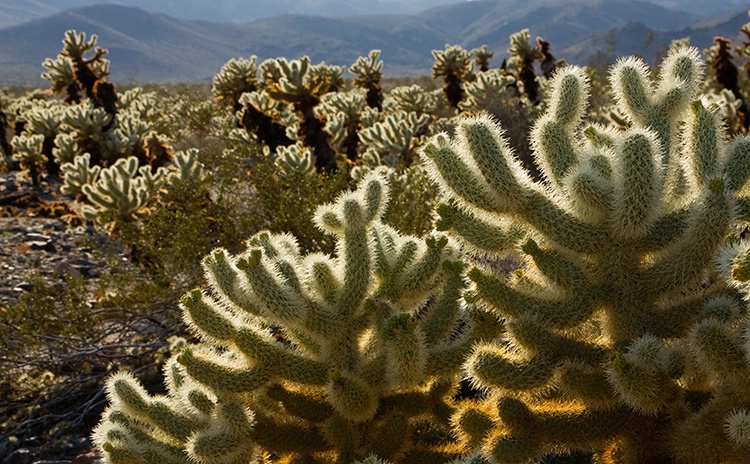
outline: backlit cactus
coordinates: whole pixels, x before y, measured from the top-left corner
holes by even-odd
[[[443,91],[447,98],[453,108],[458,108],[459,103],[464,99],[463,83],[469,80],[473,72],[473,63],[471,57],[471,53],[458,45],[452,45],[446,44],[445,50],[433,50],[432,53],[435,60],[432,70],[432,74],[433,78],[442,77],[444,84]]]
[[[419,138],[418,134],[425,128],[429,121],[429,116],[425,115],[419,116],[415,113],[408,113],[402,111],[385,116],[385,120],[359,132],[359,137],[366,149],[374,151],[381,160],[386,164],[393,167],[408,167],[416,157],[416,152],[420,145],[418,142]]]
[[[62,164],[61,169],[63,180],[63,184],[61,187],[61,193],[69,195],[75,195],[77,200],[82,200],[86,197],[83,191],[83,186],[90,184],[94,184],[98,178],[101,166],[90,166],[90,156],[87,152],[82,155],[76,156],[72,162]]]
[[[476,66],[478,66],[480,72],[485,72],[489,70],[489,61],[494,57],[494,52],[489,51],[487,45],[483,45],[480,47],[476,48],[471,51],[471,53],[474,57],[474,62]]]
[[[257,90],[258,86],[258,71],[256,63],[257,57],[253,56],[248,59],[231,59],[223,65],[219,73],[215,75],[212,81],[212,94],[217,101],[228,106],[232,106],[236,110],[241,109],[240,98],[243,93],[248,93]]]
[[[98,37],[94,34],[87,38],[85,33],[72,30],[66,30],[63,40],[63,49],[55,59],[48,59],[43,62],[43,66],[49,70],[41,75],[53,84],[53,91],[58,92],[64,88],[66,92],[65,102],[73,104],[81,102],[80,92],[83,90],[96,107],[101,107],[109,114],[114,116],[117,111],[117,97],[114,85],[105,80],[109,73],[109,61],[104,58],[109,51],[97,46]],[[95,52],[91,57],[84,56],[91,51]],[[71,74],[71,64],[73,73]]]
[[[326,129],[332,136],[331,145],[340,152],[346,153],[347,158],[351,161],[356,161],[359,156],[359,138],[358,134],[362,125],[362,112],[378,112],[368,107],[364,96],[357,92],[336,92],[324,95],[315,112],[326,120]]]
[[[164,168],[160,168],[153,172],[150,166],[139,167],[137,157],[121,158],[111,166],[100,171],[99,175],[94,183],[82,185],[81,190],[91,204],[84,206],[83,213],[86,218],[100,223],[107,226],[112,231],[122,224],[134,221],[148,212],[148,205],[155,192],[157,183],[167,174]]]
[[[306,174],[315,174],[313,156],[309,149],[298,144],[285,147],[279,147],[276,152],[276,156],[275,163],[279,168],[282,174],[287,175],[296,172]]]
[[[379,110],[383,109],[382,105],[383,101],[382,89],[379,84],[383,77],[382,69],[383,67],[383,61],[379,59],[381,52],[380,50],[371,50],[367,57],[360,57],[349,67],[349,71],[357,76],[352,81],[354,86],[361,89],[366,90],[366,101],[369,107]]]
[[[302,254],[293,236],[263,232],[249,239],[246,251],[234,256],[219,248],[203,260],[209,288],[193,290],[182,298],[184,319],[203,342],[183,349],[167,366],[180,380],[169,380],[167,397],[150,397],[129,376],[114,376],[108,388],[112,402],[95,437],[112,464],[124,463],[143,449],[159,448],[150,455],[176,462],[236,462],[223,456],[278,455],[285,461],[350,463],[372,456],[395,463],[445,462],[461,455],[449,430],[461,365],[475,343],[494,339],[502,328],[497,319],[459,300],[466,283],[452,245],[439,233],[423,239],[401,235],[379,221],[388,200],[387,183],[376,174],[367,174],[356,191],[342,195],[335,203],[318,208],[315,223],[338,240],[335,255]],[[212,441],[224,445],[214,456],[196,457],[194,443],[213,430],[230,436]],[[216,412],[230,404],[242,427],[232,435],[232,421]]]
[[[43,154],[44,135],[38,134],[28,135],[26,133],[13,137],[10,141],[14,151],[11,158],[18,163],[21,168],[28,171],[28,175],[33,184],[39,184],[44,166],[49,159]]]
[[[167,395],[150,397],[137,380],[128,374],[118,374],[109,380],[107,388],[111,404],[103,414],[103,420],[93,433],[94,442],[106,452],[108,462],[115,464],[151,464],[157,462],[172,464],[248,464],[256,454],[250,435],[253,429],[253,414],[244,407],[238,398],[224,398],[220,400],[211,392],[185,375],[184,370],[173,358],[166,366],[165,373],[168,390]]]
[[[532,46],[528,28],[515,33],[511,34],[509,38],[510,42],[510,46],[508,52],[511,56],[507,63],[507,67],[515,71],[515,76],[519,82],[523,84],[523,91],[531,102],[535,104],[539,103],[539,84],[536,77],[534,67],[534,61],[544,59],[542,49],[539,43]]]
[[[275,60],[273,65],[260,66],[263,73],[272,70],[280,75],[275,74],[268,79],[278,79],[265,82],[267,86],[266,91],[271,98],[291,105],[300,118],[297,136],[306,146],[312,149],[315,157],[315,167],[318,172],[331,172],[337,168],[336,152],[330,145],[331,135],[325,131],[325,123],[315,116],[314,108],[320,103],[320,98],[334,87],[341,84],[339,80],[344,69],[322,64],[311,66],[309,58],[305,56],[297,60],[288,61],[282,58]]]
[[[463,444],[477,448],[494,463],[530,463],[549,452],[594,449],[599,463],[683,462],[739,463],[745,461],[750,448],[745,438],[750,397],[742,333],[736,326],[747,324],[745,305],[714,271],[714,260],[736,220],[748,220],[746,183],[750,174],[750,140],[741,138],[726,143],[719,118],[697,99],[704,66],[695,49],[673,49],[660,68],[659,80],[653,83],[643,62],[634,58],[620,60],[612,70],[611,80],[616,98],[632,126],[624,131],[583,124],[589,85],[581,69],[570,67],[558,71],[551,82],[547,113],[535,124],[532,134],[534,154],[544,176],[544,183],[533,183],[514,156],[497,125],[487,116],[472,117],[459,124],[454,141],[440,134],[422,150],[431,173],[450,200],[439,207],[438,229],[448,231],[472,254],[489,264],[510,254],[523,263],[519,270],[504,276],[491,266],[478,264],[467,272],[473,284],[463,298],[506,320],[507,332],[502,341],[478,344],[464,366],[474,385],[487,393],[486,399],[463,408],[453,417]]]
[[[402,86],[392,89],[386,97],[384,103],[386,110],[397,111],[413,112],[419,115],[428,114],[432,114],[436,112],[441,102],[440,97],[445,98],[440,90],[432,92],[426,90],[418,85],[412,85],[410,86]]]

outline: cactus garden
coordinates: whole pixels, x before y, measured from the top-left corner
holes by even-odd
[[[605,67],[572,65],[553,57],[554,44],[523,30],[511,35],[508,51],[450,45],[434,50],[432,75],[409,79],[389,75],[387,57],[378,48],[346,65],[317,64],[308,57],[234,57],[217,70],[210,85],[128,86],[111,82],[107,44],[82,31],[66,31],[59,54],[39,64],[48,87],[0,92],[0,211],[4,290],[0,302],[0,464],[33,459],[20,451],[38,448],[37,459],[71,460],[79,453],[108,464],[436,463],[459,464],[595,463],[600,464],[741,464],[750,456],[750,115],[743,97],[750,94],[750,46],[719,37],[706,51],[676,40],[655,67],[636,57],[620,57]],[[503,53],[509,56],[499,67],[490,61]],[[9,276],[18,267],[30,273]]]

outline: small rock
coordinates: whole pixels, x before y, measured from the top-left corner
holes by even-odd
[[[49,241],[50,237],[47,235],[40,233],[32,232],[30,232],[26,234],[26,239],[32,241]]]
[[[100,277],[102,273],[100,269],[96,268],[90,268],[85,271],[87,276],[92,278],[96,278]]]
[[[53,241],[28,241],[24,243],[34,250],[42,250],[50,252],[57,252],[56,248],[52,242]]]
[[[72,261],[73,265],[87,267],[94,267],[99,266],[103,263],[94,262],[85,258],[77,258]]]
[[[62,262],[56,266],[55,270],[56,274],[57,274],[61,277],[69,276],[75,280],[82,280],[83,276],[82,272],[75,267],[66,262]]]
[[[27,291],[31,291],[33,287],[33,285],[29,282],[22,282],[18,284],[13,288],[13,291],[20,292]]]
[[[94,451],[81,455],[77,456],[70,464],[103,464],[103,457],[98,451]]]

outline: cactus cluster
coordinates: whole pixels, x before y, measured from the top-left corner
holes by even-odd
[[[199,184],[204,174],[202,165],[198,160],[198,149],[193,149],[183,152],[177,152],[174,156],[175,163],[167,168],[161,167],[154,170],[149,166],[140,166],[137,157],[120,158],[112,165],[103,169],[99,166],[90,164],[90,157],[88,153],[75,157],[73,162],[63,164],[61,168],[64,182],[61,188],[62,193],[73,195],[83,203],[82,210],[85,218],[107,227],[111,233],[124,224],[136,221],[148,212],[158,196],[168,197],[179,188],[179,184],[190,183]]]
[[[403,462],[441,462],[461,455],[449,430],[461,365],[474,344],[495,339],[501,327],[497,319],[459,301],[465,284],[455,250],[446,237],[436,233],[423,239],[402,235],[380,222],[389,194],[384,178],[372,173],[363,178],[357,191],[342,195],[335,203],[319,207],[315,223],[336,239],[336,255],[302,254],[293,236],[263,232],[248,240],[246,250],[236,256],[218,248],[202,261],[209,285],[206,290],[195,289],[181,299],[185,320],[203,342],[185,348],[167,364],[167,397],[149,396],[132,376],[116,375],[107,386],[112,402],[94,436],[112,463],[148,463],[157,458],[167,462],[246,463],[251,455],[320,462],[350,463],[374,454],[383,459],[397,459]]]
[[[108,387],[112,402],[94,436],[111,463],[145,462],[156,457],[171,462],[420,462],[533,463],[550,453],[593,451],[596,463],[742,463],[750,450],[750,408],[747,294],[750,290],[750,242],[737,235],[737,225],[750,220],[750,138],[726,139],[718,108],[700,100],[705,65],[694,48],[673,47],[653,81],[645,64],[636,58],[621,59],[609,76],[615,98],[626,114],[628,127],[620,129],[585,123],[589,83],[583,70],[572,66],[557,71],[551,80],[548,108],[532,129],[533,151],[544,179],[534,182],[488,114],[462,118],[453,137],[438,133],[421,151],[428,172],[446,198],[437,208],[437,229],[421,239],[403,235],[383,223],[389,185],[379,170],[364,171],[358,189],[319,209],[314,221],[336,241],[334,255],[304,254],[291,235],[263,233],[253,236],[239,255],[218,248],[202,261],[209,285],[182,298],[183,317],[202,342],[184,348],[167,365],[167,396],[150,396],[131,375],[115,375]],[[472,399],[456,397],[460,379],[466,378],[482,395]]]
[[[617,127],[591,123],[587,70],[557,62],[541,37],[532,45],[527,29],[511,36],[511,59],[499,70],[488,69],[493,54],[485,46],[469,51],[457,46],[435,51],[434,77],[444,78],[445,88],[430,90],[411,84],[385,91],[381,88],[383,62],[377,49],[360,58],[347,70],[356,77],[350,85],[343,78],[345,67],[294,59],[231,59],[212,80],[213,101],[194,107],[140,89],[119,93],[107,82],[106,50],[96,47],[96,36],[66,32],[63,52],[44,63],[54,92],[66,92],[64,102],[33,94],[15,100],[0,97],[0,126],[16,135],[1,145],[4,163],[21,165],[35,184],[60,170],[64,194],[75,195],[88,219],[114,233],[136,230],[158,212],[169,229],[183,202],[202,209],[227,186],[206,190],[206,176],[256,179],[248,192],[255,209],[274,218],[274,202],[300,223],[299,209],[290,208],[350,185],[360,185],[319,208],[312,222],[331,246],[302,247],[300,243],[318,243],[288,233],[257,232],[236,253],[218,247],[202,261],[206,285],[187,293],[180,302],[186,324],[197,341],[183,346],[165,365],[166,393],[152,396],[132,374],[115,374],[106,387],[111,403],[93,434],[108,463],[535,463],[548,454],[583,451],[594,454],[595,463],[743,463],[750,451],[750,243],[741,229],[750,218],[750,138],[729,138],[724,120],[732,133],[743,133],[742,76],[719,82],[718,75],[733,77],[729,44],[718,39],[706,66],[695,49],[675,44],[654,79],[645,63],[635,57],[618,60],[609,77],[615,104],[623,112]],[[203,164],[203,153],[187,147],[191,123],[218,140],[205,159],[247,156],[228,174]],[[724,93],[703,93],[707,68],[712,69]],[[278,191],[265,192],[259,179],[277,183]],[[541,61],[543,76],[535,76],[533,63]],[[164,128],[183,126],[168,139]],[[480,392],[468,399],[466,383]]]
[[[471,80],[473,72],[473,63],[471,59],[471,53],[460,46],[446,44],[445,50],[433,50],[433,54],[435,61],[432,71],[433,78],[442,78],[444,83],[443,92],[453,108],[457,108],[459,104],[464,97],[463,83],[468,80]]]
[[[741,138],[726,142],[720,118],[697,99],[704,68],[696,49],[675,48],[661,66],[658,81],[652,82],[646,65],[636,58],[621,59],[613,68],[610,79],[616,100],[626,113],[630,127],[622,131],[583,123],[589,84],[581,69],[566,67],[553,78],[548,110],[533,128],[534,151],[544,176],[544,183],[533,183],[523,170],[493,120],[480,116],[463,121],[453,141],[441,135],[423,149],[431,174],[451,200],[438,207],[438,228],[456,237],[470,253],[487,261],[510,254],[521,260],[521,268],[506,276],[480,263],[467,272],[473,284],[463,298],[504,319],[508,332],[499,340],[478,345],[464,366],[475,386],[485,392],[487,398],[460,411],[454,419],[465,442],[496,462],[529,463],[549,452],[595,450],[597,462],[628,463],[659,462],[743,462],[749,450],[743,436],[748,391],[740,379],[748,373],[741,342],[746,311],[739,295],[718,274],[715,261],[735,223],[747,220],[745,188],[750,172],[750,140]]]
[[[65,100],[47,99],[45,95],[33,94],[15,100],[6,105],[4,133],[6,127],[12,125],[14,135],[5,151],[10,150],[9,157],[28,173],[32,183],[39,184],[45,177],[56,178],[63,164],[73,162],[76,157],[87,154],[92,165],[106,167],[128,157],[136,157],[140,165],[150,164],[155,169],[171,162],[170,148],[167,139],[155,131],[156,114],[163,112],[154,94],[135,89],[121,94],[116,93],[112,84],[106,81],[109,64],[104,58],[106,50],[96,46],[97,36],[86,38],[85,34],[70,30],[65,33],[62,51],[56,59],[47,59],[43,65],[49,70],[41,75],[52,83],[51,93],[67,92]],[[87,59],[83,56],[93,50],[95,55]],[[85,90],[86,98],[80,95]]]

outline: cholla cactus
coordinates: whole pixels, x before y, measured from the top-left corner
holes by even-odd
[[[540,66],[542,71],[542,75],[547,79],[551,78],[555,71],[559,68],[567,65],[564,60],[557,60],[552,54],[550,50],[551,44],[539,36],[536,40],[537,46],[541,55],[540,62],[541,60]]]
[[[93,441],[107,453],[107,462],[114,464],[149,464],[157,462],[172,464],[202,463],[207,464],[245,464],[252,461],[255,454],[251,434],[254,420],[252,412],[247,410],[237,398],[219,399],[204,387],[193,381],[173,358],[166,366],[165,373],[169,392],[165,396],[150,397],[137,380],[128,374],[118,374],[109,380],[107,387],[111,404],[103,414],[103,420],[93,433]]]
[[[212,84],[212,93],[215,99],[220,103],[233,107],[235,111],[241,109],[240,98],[243,94],[257,90],[258,86],[258,69],[256,64],[257,56],[253,56],[249,59],[242,58],[238,59],[233,58],[223,65],[218,74],[213,77]]]
[[[97,46],[98,37],[92,34],[87,41],[85,32],[78,33],[74,30],[66,30],[63,40],[63,50],[60,54],[60,56],[69,58],[73,63],[75,68],[75,78],[85,91],[90,99],[96,100],[97,96],[94,88],[97,82],[105,78],[109,73],[109,62],[103,58],[108,52],[107,50]],[[93,50],[95,54],[87,59],[84,55]]]
[[[392,89],[388,94],[385,100],[384,105],[388,111],[398,111],[413,112],[420,115],[425,114],[433,114],[437,111],[439,104],[439,97],[434,93],[426,90],[417,84],[410,86],[402,86]]]
[[[166,172],[163,167],[153,172],[149,166],[139,167],[137,158],[130,157],[117,160],[112,166],[101,170],[97,181],[92,184],[85,184],[80,188],[92,205],[84,205],[83,213],[86,218],[97,222],[108,227],[112,233],[123,223],[133,222],[148,212],[148,206],[156,188],[156,184],[165,176]]]
[[[489,61],[494,57],[494,52],[489,51],[487,45],[481,45],[483,46],[474,49],[470,52],[474,57],[474,62],[479,68],[479,72],[485,72],[489,70]]]
[[[166,165],[171,161],[175,161],[172,154],[172,148],[169,139],[166,135],[160,134],[153,130],[144,136],[142,140],[143,160],[141,164],[147,164],[153,168],[157,169]]]
[[[458,108],[459,103],[463,100],[464,94],[462,86],[463,82],[470,80],[473,70],[473,64],[471,58],[471,53],[458,45],[452,45],[446,44],[445,50],[433,50],[432,53],[436,61],[432,68],[432,78],[442,77],[444,84],[443,90],[448,100],[453,108]]]
[[[336,92],[345,86],[343,75],[346,70],[345,66],[328,65],[322,62],[310,67],[309,72],[309,80],[314,83],[319,82],[325,82],[325,92]]]
[[[714,104],[718,109],[719,113],[727,128],[728,134],[741,134],[744,130],[744,123],[745,119],[741,112],[743,107],[746,108],[747,106],[743,100],[737,99],[735,95],[729,90],[724,89],[717,93],[708,93],[704,98],[704,102],[708,108]]]
[[[534,70],[534,60],[543,59],[542,48],[538,42],[534,47],[530,42],[530,35],[528,29],[524,29],[516,33],[510,35],[510,47],[507,52],[512,56],[508,62],[508,68],[514,69],[517,80],[523,83],[523,89],[525,94],[532,103],[538,103],[539,99],[538,91],[539,85],[537,82]]]
[[[164,116],[160,114],[160,107],[159,100],[155,92],[145,92],[141,87],[136,87],[119,94],[118,95],[118,107],[122,113],[129,113],[140,119],[150,121]]]
[[[150,129],[150,125],[139,118],[136,114],[127,112],[121,112],[112,126],[112,130],[107,131],[99,137],[105,160],[111,163],[118,159],[133,156],[137,157],[140,164],[147,164],[144,148],[144,142]]]
[[[438,188],[432,181],[421,163],[416,163],[407,168],[398,166],[398,158],[391,164],[390,159],[381,160],[377,153],[368,150],[363,157],[365,164],[353,167],[350,172],[350,177],[355,180],[359,180],[373,171],[385,177],[388,181],[391,197],[387,211],[384,217],[384,222],[403,232],[418,235],[423,235],[432,231],[434,227],[434,209],[438,202]]]
[[[173,159],[173,165],[167,170],[167,174],[165,180],[165,184],[173,184],[179,182],[198,182],[204,178],[205,173],[203,164],[198,159],[199,150],[195,148],[175,153]]]
[[[352,82],[355,87],[366,90],[366,102],[369,107],[382,111],[383,97],[380,82],[383,77],[382,71],[383,61],[379,60],[381,52],[380,50],[371,50],[367,57],[358,57],[354,64],[349,67],[349,71],[356,76]]]
[[[45,107],[43,106],[35,106],[31,109],[23,114],[23,118],[26,122],[24,129],[31,134],[39,134],[54,139],[60,129],[62,113],[64,109],[58,106]]]
[[[293,173],[308,174],[312,174],[315,172],[313,156],[309,149],[299,144],[295,144],[287,147],[279,147],[276,152],[275,164],[279,167],[282,173],[289,175]]]
[[[283,109],[281,103],[270,98],[268,94],[264,91],[257,91],[243,94],[240,100],[243,109],[239,117],[239,125],[244,128],[247,134],[255,137],[272,151],[274,151],[280,146],[287,146],[295,142],[286,134],[286,127],[275,120],[280,117]]]
[[[183,209],[187,207],[199,207],[203,209],[207,208],[212,201],[207,186],[207,173],[204,165],[199,161],[199,149],[192,148],[184,151],[177,151],[172,157],[172,164],[166,167],[160,167],[153,171],[154,166],[147,172],[147,179],[150,185],[149,190],[157,193],[154,202],[169,210]]]
[[[43,154],[44,135],[38,134],[30,135],[24,134],[15,136],[11,141],[13,149],[12,159],[18,163],[21,168],[28,171],[27,173],[33,184],[36,185],[40,183],[43,170],[48,158]]]
[[[267,92],[273,98],[280,101],[291,104],[298,103],[311,99],[319,100],[320,97],[328,91],[327,86],[328,82],[324,79],[311,80],[309,72],[311,67],[309,57],[305,56],[297,60],[289,61],[283,58],[275,59],[276,69],[280,70],[281,74],[277,81],[267,83]]]
[[[55,147],[51,150],[56,163],[60,166],[66,163],[72,163],[74,160],[80,153],[78,146],[78,137],[76,132],[71,133],[61,133],[56,136],[54,141]]]
[[[461,361],[475,343],[496,337],[501,327],[497,320],[458,302],[465,284],[452,248],[441,234],[421,239],[402,235],[379,222],[389,194],[384,180],[376,175],[367,175],[355,192],[344,194],[335,203],[319,207],[315,223],[337,239],[336,255],[302,254],[293,236],[262,232],[247,241],[247,250],[235,256],[220,248],[203,260],[210,289],[190,291],[182,300],[184,319],[203,341],[200,345],[185,347],[168,365],[168,379],[166,396],[149,397],[130,377],[117,376],[108,384],[112,403],[94,437],[112,464],[153,462],[156,457],[180,464],[234,462],[237,455],[249,460],[249,450],[279,456],[283,461],[348,463],[372,455],[396,463],[444,462],[457,456],[448,429]],[[206,440],[200,456],[195,444],[210,431],[224,436]],[[234,418],[220,417],[219,410],[229,404]],[[153,448],[148,455],[140,458],[139,451]],[[240,423],[239,432],[225,436]]]
[[[466,85],[465,88],[466,98],[460,103],[459,108],[472,113],[476,113],[485,111],[497,117],[500,114],[507,112],[507,107],[516,105],[509,105],[508,100],[512,98],[516,81],[513,77],[496,70],[492,70],[478,74],[476,80]],[[515,112],[517,108],[513,107],[509,110]]]
[[[733,62],[733,57],[731,53],[731,41],[724,37],[714,37],[715,45],[704,51],[708,65],[711,70],[713,75],[711,81],[717,90],[726,90],[732,93],[735,99],[739,101],[738,114],[741,124],[737,129],[741,129],[732,133],[747,132],[750,127],[750,109],[746,103],[739,84],[739,70]]]
[[[361,115],[367,107],[365,98],[358,92],[338,92],[326,94],[321,100],[321,104],[316,107],[316,113],[326,120],[326,131],[332,135],[331,145],[340,151],[345,153],[349,160],[356,161],[359,156],[359,133],[361,126]]]
[[[59,166],[55,161],[53,154],[55,140],[61,125],[61,120],[63,111],[62,107],[54,105],[38,105],[23,113],[22,117],[25,121],[24,132],[29,135],[36,134],[43,136],[42,153],[46,160],[44,168],[49,176],[57,176],[59,172]]]
[[[264,87],[267,88],[278,83],[283,76],[283,71],[277,59],[268,59],[261,63],[259,70],[262,82]]]
[[[42,66],[48,70],[40,75],[42,78],[48,80],[52,85],[52,92],[58,94],[64,90],[66,93],[65,102],[71,104],[80,103],[81,99],[80,92],[80,88],[75,77],[75,66],[72,60],[66,56],[59,56],[55,59],[47,58],[42,62]]]
[[[531,154],[530,139],[530,130],[533,123],[541,114],[541,110],[538,105],[532,105],[525,99],[519,98],[516,79],[500,70],[491,70],[477,75],[477,79],[465,86],[467,98],[461,102],[460,108],[467,115],[476,115],[486,111],[501,124],[505,130],[505,135],[516,150],[516,155],[521,161],[524,167],[535,180],[539,180],[540,174]]]
[[[12,147],[8,141],[7,136],[7,130],[9,127],[9,122],[7,112],[10,105],[10,98],[0,92],[0,151],[2,151],[0,159],[3,164],[10,162],[12,163],[11,159]]]
[[[419,116],[415,113],[400,112],[386,116],[385,120],[359,132],[359,136],[366,149],[374,150],[382,160],[388,158],[394,160],[386,164],[394,166],[408,167],[412,162],[420,145],[418,135],[429,121],[429,117],[425,115]]]
[[[240,103],[243,105],[250,104],[264,114],[274,117],[280,117],[283,110],[286,105],[283,103],[273,99],[271,99],[267,92],[261,90],[243,94],[240,99]]]
[[[53,84],[53,92],[59,92],[64,88],[67,93],[65,101],[72,104],[81,102],[80,91],[85,90],[87,96],[96,107],[101,107],[109,114],[113,116],[117,113],[117,95],[113,84],[106,81],[109,71],[109,62],[103,57],[107,54],[107,50],[96,46],[98,36],[92,35],[87,41],[85,33],[78,33],[73,30],[66,30],[63,40],[63,49],[56,59],[47,59],[43,64],[49,71],[41,75]],[[84,55],[93,50],[95,54],[87,59]]]
[[[87,152],[91,154],[93,163],[97,164],[101,164],[103,159],[107,158],[105,150],[103,146],[105,137],[106,128],[111,126],[113,117],[105,112],[102,108],[96,108],[92,103],[87,101],[78,105],[71,106],[65,110],[62,120],[63,122],[61,130],[75,136],[80,154]]]
[[[155,134],[150,123],[146,122],[136,110],[121,111],[114,117],[102,108],[95,107],[90,101],[66,109],[62,117],[61,130],[67,133],[58,143],[62,155],[68,156],[71,149],[76,148],[77,154],[90,153],[92,164],[110,164],[119,159],[134,156],[138,158],[140,164],[150,163],[156,167],[164,165],[169,159],[168,152],[162,156],[150,156],[146,148],[149,141]],[[157,136],[157,142],[162,141]]]
[[[309,59],[306,55],[298,60],[288,61],[282,58],[277,59],[275,67],[268,65],[267,69],[279,69],[283,75],[277,81],[268,84],[267,92],[272,98],[292,105],[295,111],[300,117],[297,134],[297,138],[313,150],[315,158],[315,165],[318,172],[331,172],[337,168],[336,153],[330,144],[331,135],[325,131],[325,123],[316,117],[314,109],[324,94],[328,92],[337,71],[330,67],[322,65],[316,67],[315,74],[312,73]]]
[[[750,219],[746,186],[750,171],[750,140],[743,137],[727,143],[718,117],[695,99],[705,68],[696,49],[673,49],[660,68],[659,81],[652,84],[645,64],[633,58],[618,61],[610,76],[616,99],[633,126],[623,131],[589,126],[581,132],[589,85],[581,69],[566,67],[552,79],[549,108],[533,129],[534,149],[547,183],[533,183],[514,157],[497,126],[484,115],[461,122],[454,142],[440,135],[423,150],[432,174],[450,200],[438,208],[440,230],[447,230],[484,261],[518,252],[524,266],[510,276],[497,275],[490,267],[478,266],[467,272],[473,286],[463,297],[506,319],[508,332],[501,342],[477,344],[465,367],[475,385],[487,393],[487,400],[463,408],[454,418],[466,446],[478,447],[492,462],[527,463],[549,452],[593,448],[600,463],[682,462],[745,463],[750,448],[747,441],[748,369],[735,325],[747,322],[747,309],[713,271],[715,256],[735,221]]]
[[[83,154],[75,157],[73,161],[61,165],[60,169],[63,175],[63,184],[61,187],[61,193],[69,195],[75,195],[77,201],[81,201],[86,198],[83,189],[84,185],[90,185],[95,184],[98,178],[101,166],[90,166],[90,156],[87,152]]]

